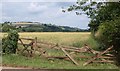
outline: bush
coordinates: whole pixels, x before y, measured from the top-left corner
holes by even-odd
[[[105,49],[107,48],[105,47],[108,47],[112,45],[114,46],[114,50],[116,51],[115,54],[116,55],[118,59],[118,63],[120,64],[120,56],[119,58],[120,52],[120,46],[119,48],[120,42],[120,18],[119,18],[115,20],[113,20],[108,22],[108,21],[104,23],[102,23],[99,27],[99,29],[97,35],[96,35],[98,40],[102,43]]]
[[[3,23],[1,28],[2,30],[2,32],[9,32],[12,28],[12,30],[16,30],[17,29],[13,26],[11,25],[13,24],[7,23]]]
[[[9,31],[7,37],[4,37],[2,40],[2,47],[3,53],[7,53],[8,54],[12,53],[16,53],[17,45],[18,40],[19,36],[17,31],[15,30],[10,30],[10,33]]]

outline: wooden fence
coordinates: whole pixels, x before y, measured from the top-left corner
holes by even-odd
[[[67,46],[61,45],[57,43],[58,44],[45,42],[39,41],[37,41],[37,37],[33,38],[35,39],[27,38],[21,38],[19,39],[20,43],[18,44],[20,44],[25,48],[22,50],[22,54],[25,50],[26,51],[32,56],[33,52],[37,51],[35,49],[35,48],[39,48],[41,44],[47,45],[47,48],[54,49],[56,49],[61,51],[67,56],[44,56],[47,58],[54,58],[71,60],[75,65],[79,65],[79,63],[73,58],[76,58],[70,55],[72,53],[89,53],[94,55],[92,57],[88,56],[77,56],[80,58],[85,58],[90,59],[84,63],[83,66],[85,66],[91,63],[98,62],[103,63],[101,62],[107,63],[111,63],[115,62],[113,60],[115,57],[111,54],[108,52],[112,51],[113,46],[112,46],[105,50],[101,52],[99,51],[93,50],[95,49],[89,48],[91,47],[85,44],[83,47],[79,48],[70,46]],[[43,50],[38,52],[40,52],[40,55],[42,55],[46,53],[47,51],[48,50]],[[31,41],[30,43],[26,44],[22,41],[25,40]],[[27,48],[31,47],[30,48],[30,49]]]

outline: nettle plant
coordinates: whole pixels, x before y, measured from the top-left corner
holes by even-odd
[[[8,35],[2,39],[2,49],[3,53],[9,54],[14,53],[16,53],[16,49],[18,48],[17,43],[18,43],[19,35],[17,31],[15,30],[10,30],[8,33]]]

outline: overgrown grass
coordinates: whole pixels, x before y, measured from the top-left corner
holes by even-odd
[[[101,50],[99,49],[101,45],[96,41],[98,40],[96,40],[91,36],[89,36],[89,38],[85,40],[81,40],[74,43],[73,42],[73,46],[77,47],[81,47],[85,45],[83,44],[86,44],[95,50]]]
[[[83,65],[88,59],[75,58],[75,59],[79,64],[79,66],[74,65],[71,61],[69,61],[58,59],[48,59],[41,56],[36,55],[33,57],[32,58],[23,56],[21,55],[3,55],[3,64],[6,64],[10,65],[8,64],[12,65],[11,64],[19,66],[28,66],[38,68],[56,69],[115,69],[118,67],[113,64],[107,63],[96,63],[90,64],[86,66],[83,66]],[[83,46],[84,44],[88,44],[90,47],[96,49],[94,50],[98,50],[98,46],[99,48],[100,46],[97,41],[92,38],[89,32],[83,33],[85,32],[81,33],[77,33],[79,32],[75,33],[75,32],[70,33],[64,32],[66,33],[58,32],[44,32],[40,33],[19,33],[20,37],[34,38],[37,37],[39,42],[40,41],[55,43],[58,43],[62,45],[66,45],[79,47],[79,48]],[[65,56],[63,52],[61,51],[55,50],[53,49],[45,48],[43,49],[47,50],[47,54],[50,56]],[[89,55],[87,56],[93,56],[88,54],[83,54],[77,53],[79,54],[75,54],[75,56],[85,55],[85,56]],[[4,37],[2,36],[0,35],[0,37]],[[21,48],[21,46],[18,47]],[[4,34],[3,32],[2,35]]]

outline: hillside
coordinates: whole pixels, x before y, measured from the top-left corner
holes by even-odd
[[[28,22],[21,22],[23,23],[19,22],[14,22],[10,23],[6,23],[8,24],[4,23],[2,24],[2,28],[3,32],[6,32],[6,30],[4,29],[8,28],[12,28],[10,27],[11,25],[13,29],[14,27],[15,28],[20,32],[86,32],[84,31],[88,32],[90,30],[85,29],[81,29],[73,27],[65,26],[59,26],[50,24],[46,24],[37,22],[32,22],[26,23]]]

